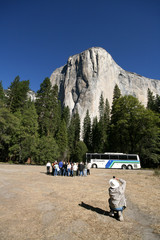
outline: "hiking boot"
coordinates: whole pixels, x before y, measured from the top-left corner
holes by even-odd
[[[114,211],[112,210],[110,210],[109,215],[110,217],[114,217]]]
[[[119,221],[124,221],[123,215],[121,211],[118,211],[118,217]]]

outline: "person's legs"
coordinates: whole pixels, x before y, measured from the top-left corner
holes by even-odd
[[[51,167],[47,166],[47,174],[50,174],[50,168]]]
[[[114,208],[113,210],[110,206],[110,209],[109,216],[114,217],[114,212],[116,211],[118,215],[118,220],[120,221],[124,221],[123,214],[122,214],[124,207]]]
[[[110,208],[109,216],[114,217],[114,211],[111,209]]]
[[[57,176],[57,169],[55,169],[54,172],[54,176]]]
[[[68,176],[70,176],[71,171],[72,170],[68,169]]]
[[[124,221],[124,220],[123,216],[122,211],[118,211],[118,217],[119,221]]]

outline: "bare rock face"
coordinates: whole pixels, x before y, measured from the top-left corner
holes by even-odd
[[[103,93],[104,99],[108,99],[110,106],[112,105],[113,95],[113,91],[116,84],[117,84],[121,91],[122,95],[132,95],[138,98],[140,102],[146,106],[147,102],[147,92],[148,88],[155,94],[160,95],[160,81],[147,78],[139,75],[135,73],[128,72],[124,70],[119,66],[115,62],[107,51],[101,48],[97,47],[93,47],[79,54],[69,57],[67,64],[64,66],[55,70],[52,74],[50,80],[53,87],[57,83],[59,90],[59,95],[62,102],[65,106],[69,106],[71,113],[74,113],[77,109],[78,111],[82,122],[86,114],[87,108],[89,111],[91,119],[92,118],[99,115],[98,110],[99,102],[101,93]]]

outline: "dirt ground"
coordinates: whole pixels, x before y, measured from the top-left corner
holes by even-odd
[[[30,240],[34,239],[39,240],[67,240],[71,239],[75,240],[79,239],[96,240],[110,239],[137,240],[142,239],[147,240],[160,239],[160,178],[153,175],[153,171],[145,170],[125,170],[91,169],[91,175],[86,177],[64,177],[60,176],[56,177],[47,175],[45,166],[12,165],[0,164],[0,240]],[[124,212],[124,217],[125,221],[121,222],[114,218],[108,216],[109,209],[108,202],[108,181],[114,175],[119,178],[124,178],[127,182],[126,194],[127,202],[127,207]]]

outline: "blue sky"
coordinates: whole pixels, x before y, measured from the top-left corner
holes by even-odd
[[[0,0],[0,79],[4,89],[8,88],[16,76],[19,75],[21,80],[30,80],[30,88],[35,91],[40,90],[40,85],[46,77],[50,77],[51,73],[57,68],[62,66],[66,63],[69,56],[79,53],[91,47],[95,46],[104,48],[123,69],[140,74],[146,77],[160,80],[160,0],[103,0],[83,0],[79,1],[71,0],[66,1],[46,0]]]

